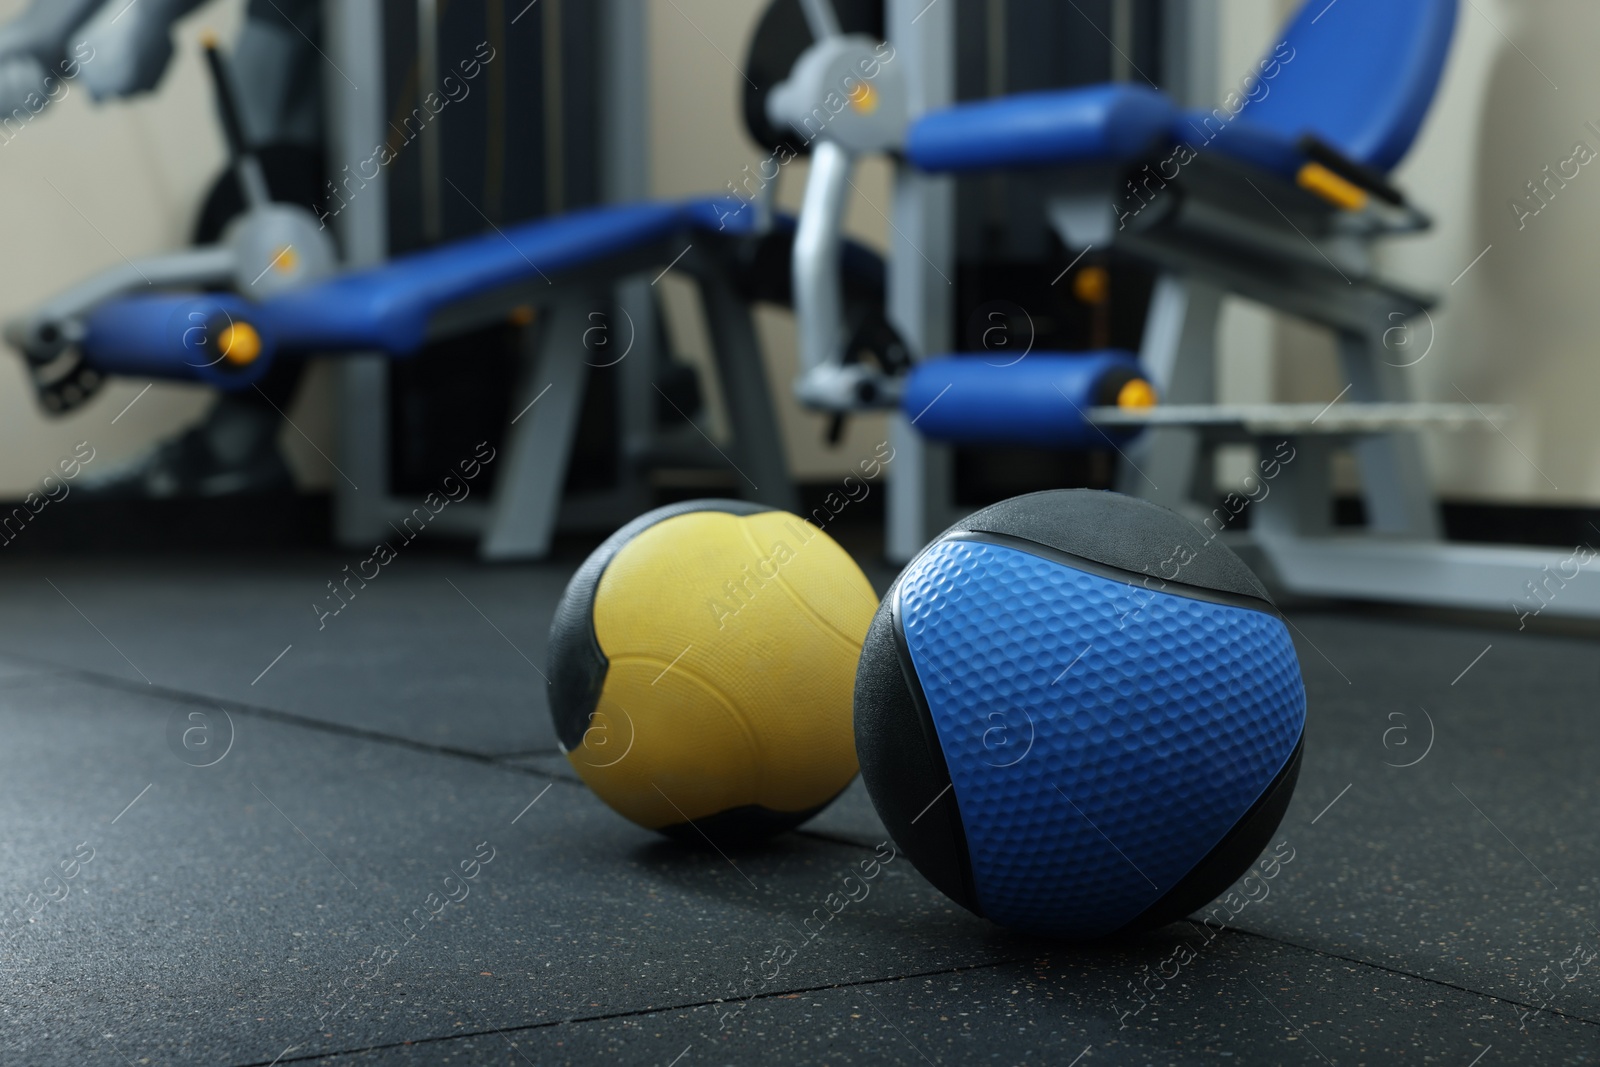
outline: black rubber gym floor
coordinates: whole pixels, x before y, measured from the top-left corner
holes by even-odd
[[[465,557],[404,554],[319,629],[315,603],[351,557],[331,553],[221,558],[12,558],[0,566],[0,881],[0,1064],[577,1063],[1168,1064],[1592,1063],[1600,1059],[1600,776],[1600,659],[1594,639],[1346,612],[1292,612],[1310,700],[1308,750],[1298,792],[1276,840],[1287,861],[1204,923],[1178,924],[1133,945],[1082,950],[1009,935],[950,904],[900,857],[881,864],[867,896],[834,913],[824,904],[885,838],[859,783],[803,831],[731,857],[669,843],[620,819],[589,793],[556,752],[542,693],[546,633],[555,600],[581,554],[536,567],[482,568]],[[801,947],[785,965],[773,961],[778,943]]]

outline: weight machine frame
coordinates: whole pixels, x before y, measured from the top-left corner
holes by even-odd
[[[495,294],[495,300],[433,325],[443,334],[503,320],[513,306],[524,300],[546,310],[526,333],[521,379],[491,501],[448,509],[438,517],[441,529],[480,538],[480,556],[495,561],[544,557],[558,527],[616,527],[651,505],[650,466],[725,467],[712,444],[686,432],[671,436],[658,426],[655,378],[661,332],[650,277],[660,265],[652,258],[560,279],[554,293],[541,285],[522,293]],[[752,498],[793,511],[799,504],[786,465],[753,318],[712,255],[696,249],[676,265],[698,281],[717,368]],[[335,481],[335,537],[342,544],[359,547],[381,539],[421,501],[389,492],[388,358],[377,354],[343,357],[336,366],[337,462],[344,476]],[[602,6],[602,168],[606,204],[638,202],[649,197],[648,57],[643,0],[600,0]],[[323,0],[327,50],[332,63],[366,92],[352,91],[343,77],[327,80],[329,159],[362,160],[388,135],[385,94],[369,88],[383,85],[384,4],[377,0]],[[593,354],[584,344],[596,311],[614,310],[617,344],[627,338],[632,349],[613,369],[618,376],[620,452],[616,489],[562,500],[567,464]],[[388,174],[382,170],[335,218],[348,267],[379,264],[388,256]],[[424,16],[432,4],[419,4],[419,38],[424,55],[435,48]],[[437,152],[423,159],[437,165]]]
[[[1561,570],[1577,554],[1557,548],[1446,543],[1415,428],[1441,421],[1413,410],[1412,427],[1324,433],[1313,418],[1274,438],[1287,439],[1302,460],[1283,469],[1281,483],[1254,507],[1250,532],[1226,537],[1264,562],[1268,581],[1294,594],[1537,614],[1600,617],[1600,558],[1578,563],[1575,574]],[[1315,251],[1286,227],[1252,227],[1242,214],[1206,216],[1207,204],[1181,208],[1120,233],[1114,229],[1113,199],[1119,183],[1109,173],[1096,182],[1067,186],[1052,206],[1052,221],[1069,248],[1120,246],[1155,264],[1159,272],[1139,359],[1167,403],[1212,407],[1216,404],[1215,349],[1221,298],[1230,292],[1334,329],[1352,400],[1398,413],[1410,398],[1405,376],[1384,358],[1384,331],[1425,311],[1428,300],[1378,278],[1369,259],[1372,234],[1354,234]],[[897,164],[889,272],[889,318],[918,358],[953,350],[949,309],[955,255],[953,178],[920,173],[902,161]],[[951,449],[920,438],[906,414],[890,414],[895,463],[889,477],[886,549],[891,561],[905,562],[954,518]],[[1196,519],[1211,510],[1194,496],[1209,487],[1210,447],[1224,438],[1240,439],[1240,423],[1220,434],[1202,418],[1195,424],[1153,426],[1123,460],[1117,487],[1180,509]],[[888,0],[888,34],[908,83],[911,117],[954,104],[956,5]],[[1172,35],[1181,46],[1169,58],[1181,104],[1210,104],[1215,82],[1217,5],[1209,0],[1168,0],[1167,13],[1195,32]],[[1357,534],[1332,529],[1331,452],[1348,443],[1357,456],[1370,526]],[[1247,254],[1220,278],[1215,256],[1196,257],[1196,243],[1225,233]],[[1192,182],[1216,180],[1227,165],[1197,159]],[[1286,184],[1266,194],[1289,202],[1305,194]],[[1286,261],[1296,264],[1292,280],[1274,268]]]

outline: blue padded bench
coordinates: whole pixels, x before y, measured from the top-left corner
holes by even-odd
[[[744,250],[723,239],[760,238],[755,215],[734,201],[719,198],[602,207],[529,222],[393,259],[375,267],[350,271],[252,303],[230,293],[167,293],[110,299],[87,314],[79,350],[86,366],[100,373],[199,381],[229,390],[249,389],[276,359],[322,354],[406,358],[418,354],[430,340],[508,317],[521,307],[538,307],[541,327],[523,332],[524,371],[496,465],[493,496],[476,511],[457,512],[462,528],[481,533],[480,554],[493,559],[541,558],[550,548],[591,366],[585,344],[594,308],[610,300],[616,283],[681,261],[698,283],[715,363],[743,473],[748,471],[751,498],[773,507],[794,511],[799,506],[784,454],[749,305],[756,299],[781,299],[758,271],[744,272]],[[384,536],[388,522],[411,513],[416,502],[387,496],[350,505],[340,537],[350,543]],[[378,434],[354,460],[362,483],[386,483],[386,451]],[[651,447],[681,463],[716,460],[647,426]],[[592,516],[633,506],[627,488],[589,501]],[[233,350],[240,322],[253,327],[260,343]],[[870,289],[873,274],[861,272],[862,249],[846,252]],[[649,365],[635,361],[621,375],[651,374]],[[793,221],[777,219],[771,232],[781,234]],[[228,359],[249,350],[249,360]]]
[[[429,321],[443,308],[516,283],[541,280],[623,256],[695,229],[716,229],[720,200],[694,200],[599,207],[529,222],[397,258],[376,267],[348,273],[277,297],[264,306],[265,317],[282,349],[302,351],[372,350],[399,356],[414,354],[426,342]]]
[[[443,309],[520,284],[554,280],[586,268],[605,268],[610,262],[697,232],[746,233],[752,229],[753,212],[729,212],[730,202],[715,198],[600,207],[533,221],[396,258],[375,267],[347,272],[256,303],[226,294],[171,293],[113,299],[90,313],[82,349],[88,364],[105,373],[199,380],[224,388],[242,388],[263,374],[276,353],[380,352],[400,358],[414,354],[428,341],[430,324]],[[243,369],[211,364],[195,347],[213,331],[192,329],[231,319],[249,321],[262,337],[262,355]]]

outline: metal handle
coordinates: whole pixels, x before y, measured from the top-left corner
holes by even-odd
[[[826,139],[816,142],[793,246],[792,264],[795,311],[799,324],[799,351],[802,374],[838,361],[845,341],[844,306],[841,259],[843,218],[854,160],[846,149]]]
[[[789,78],[773,90],[766,103],[770,118],[795,130],[811,147],[812,159],[792,253],[793,292],[799,335],[800,376],[795,388],[800,401],[810,407],[835,413],[892,405],[902,384],[879,368],[853,360],[852,341],[846,321],[842,268],[844,214],[855,163],[863,154],[893,150],[903,139],[907,111],[904,85],[878,42],[864,35],[841,35],[829,0],[805,0],[805,11],[819,37],[798,60]],[[847,97],[845,105],[826,105],[825,100]]]
[[[247,207],[252,210],[271,204],[271,197],[262,169],[247,135],[229,65],[214,36],[208,34],[203,42],[203,50],[211,77],[231,162],[239,179]]]
[[[843,36],[842,28],[832,4],[831,0],[800,0],[802,10],[814,39],[818,41],[833,37]]]

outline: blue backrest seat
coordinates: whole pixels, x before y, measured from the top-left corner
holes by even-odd
[[[1356,161],[1383,172],[1393,169],[1411,147],[1437,91],[1457,20],[1457,0],[1306,0],[1280,40],[1293,54],[1288,62],[1279,61],[1278,75],[1266,84],[1266,95],[1246,103],[1240,117],[1253,128],[1276,133],[1291,142],[1310,132]]]

